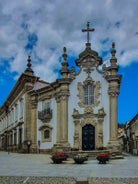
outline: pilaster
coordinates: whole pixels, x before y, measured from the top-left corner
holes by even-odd
[[[57,132],[56,139],[57,137],[56,143],[53,148],[54,153],[55,152],[69,150],[70,148],[70,146],[68,142],[68,98],[69,94],[68,89],[68,85],[62,85],[62,88],[61,86],[60,90],[56,96],[57,108]]]
[[[60,108],[61,110],[60,106],[61,108],[60,97],[58,97],[56,98],[57,106],[57,131],[56,138],[56,142],[58,145],[61,141],[60,140],[60,134],[61,128],[61,126],[62,128],[61,123]]]
[[[37,152],[37,95],[33,95],[31,98],[31,123],[30,121],[31,125],[31,148],[30,146],[31,152]]]
[[[67,143],[68,141],[68,96],[64,95],[66,96],[62,96],[61,99],[60,103],[61,103],[60,113],[61,117],[61,125],[62,123],[61,131],[62,129],[61,134],[61,142]]]
[[[79,136],[79,128],[80,120],[78,119],[74,119],[74,130],[75,128],[74,137],[74,148],[79,149],[80,148],[79,141],[80,143],[79,139],[80,141]]]
[[[31,138],[31,122],[30,124],[31,120],[31,109],[30,98],[28,94],[25,94],[25,106],[24,110],[25,108],[24,122],[24,140],[30,140]]]

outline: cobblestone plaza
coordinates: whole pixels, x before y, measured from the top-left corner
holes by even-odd
[[[98,164],[97,160],[89,160],[82,165],[74,164],[74,160],[70,159],[61,164],[53,164],[51,158],[50,160],[50,155],[40,154],[22,154],[14,153],[0,152],[0,184],[6,184],[4,183],[15,184],[21,184],[19,183],[27,184],[31,183],[38,184],[46,184],[44,183],[53,184],[51,183],[58,184],[62,184],[66,183],[71,184],[75,184],[79,181],[87,181],[88,184],[99,184],[104,183],[108,184],[110,183],[115,184],[119,183],[120,184],[128,183],[133,184],[138,184],[138,157],[134,156],[127,155],[122,159],[115,160],[111,160],[106,164]]]

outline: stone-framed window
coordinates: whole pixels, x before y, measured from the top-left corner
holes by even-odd
[[[94,104],[94,86],[91,84],[86,84],[84,87],[84,103],[85,105],[89,105]]]
[[[45,130],[44,131],[44,139],[49,139],[50,137],[50,131],[51,130],[47,129]]]
[[[49,125],[42,125],[39,129],[41,132],[41,138],[42,142],[51,142],[52,140],[52,127]]]
[[[51,128],[48,127],[42,130],[42,142],[51,142],[51,135],[52,133]]]
[[[79,100],[78,104],[80,108],[81,107],[86,108],[87,106],[91,106],[92,108],[98,106],[100,102],[99,100],[100,92],[100,81],[95,81],[89,76],[85,79],[86,80],[82,82],[78,82],[78,96]]]

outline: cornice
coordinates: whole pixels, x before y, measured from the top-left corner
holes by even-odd
[[[69,84],[73,81],[72,80],[71,78],[61,78],[63,79],[58,79],[56,80],[58,84]]]
[[[106,75],[105,78],[108,82],[117,81],[119,84],[121,82],[122,76],[123,75]]]

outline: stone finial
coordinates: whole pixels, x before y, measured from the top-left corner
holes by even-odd
[[[28,61],[27,66],[30,70],[31,66],[31,56],[29,54],[27,61]]]
[[[67,60],[66,47],[64,47],[63,50],[63,55],[62,56],[65,62]]]
[[[116,51],[115,46],[115,42],[113,42],[112,45],[112,51],[111,49],[112,58],[115,58]]]
[[[27,67],[29,69],[30,69],[32,65],[31,64],[31,56],[28,56],[27,62],[28,60]]]
[[[33,71],[31,67],[32,66],[31,63],[31,58],[29,54],[27,61],[27,67],[25,71],[25,74],[29,75],[33,75],[34,72]]]
[[[116,73],[118,70],[117,59],[115,55],[116,53],[115,44],[113,41],[112,46],[111,55],[112,55],[110,60],[110,64],[111,64],[109,68],[110,68],[110,74],[112,75],[116,75]]]
[[[62,78],[64,78],[68,77],[68,73],[69,73],[67,66],[68,68],[67,56],[66,51],[66,47],[64,47],[63,50],[63,54],[62,55],[63,59],[62,64],[61,62],[62,67],[60,71],[60,72],[62,76]]]

